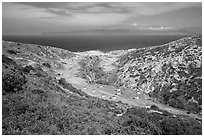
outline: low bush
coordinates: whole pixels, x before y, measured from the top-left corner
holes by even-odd
[[[22,70],[23,71],[26,73],[30,73],[31,70],[33,70],[35,69],[31,66],[30,65],[23,67]]]
[[[3,74],[2,81],[2,86],[3,94],[10,93],[15,93],[20,90],[22,90],[24,85],[25,85],[27,81],[25,76],[20,72],[16,71],[12,72],[11,72],[7,74]]]
[[[59,80],[59,84],[60,84],[65,88],[71,91],[80,95],[80,96],[84,96],[88,97],[88,95],[83,91],[74,87],[69,83],[66,83],[68,82],[64,79],[66,78],[62,78]]]
[[[48,63],[43,63],[42,65],[48,68],[51,68],[51,65]]]
[[[8,50],[7,52],[10,54],[18,54],[20,52],[13,50]]]
[[[201,135],[202,133],[202,128],[201,124],[200,124],[194,120],[184,119],[183,120],[178,118],[172,118],[168,117],[161,120],[161,128],[166,135]]]
[[[13,60],[12,59],[7,57],[7,56],[3,54],[2,57],[2,63],[6,63],[5,64],[17,66],[17,63]]]

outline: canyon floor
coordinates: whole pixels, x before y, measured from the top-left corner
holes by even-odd
[[[141,92],[139,94],[134,91],[135,90],[119,88],[115,86],[109,85],[103,85],[99,84],[87,83],[86,80],[78,76],[79,70],[80,68],[78,64],[84,57],[91,54],[86,52],[81,52],[83,53],[80,53],[75,57],[68,59],[62,59],[61,62],[66,62],[63,64],[65,64],[63,69],[58,69],[54,70],[57,79],[64,78],[65,78],[67,82],[72,84],[76,88],[80,89],[89,95],[97,97],[106,100],[110,100],[118,102],[119,101],[126,103],[131,106],[137,106],[147,108],[153,105],[157,106],[159,109],[168,111],[169,112],[176,115],[181,115],[188,116],[193,118],[202,119],[202,117],[203,116],[190,113],[191,114],[187,114],[187,111],[171,107],[167,105],[165,105],[149,97],[148,95]],[[117,55],[112,55],[104,52],[103,56],[108,54],[109,57],[105,57],[103,61],[103,66],[104,68],[108,68],[110,70],[114,69],[114,66],[110,63],[113,63],[116,59],[117,61]],[[98,55],[101,53],[96,53],[94,54],[92,53],[92,55]],[[156,113],[163,113],[158,111]]]

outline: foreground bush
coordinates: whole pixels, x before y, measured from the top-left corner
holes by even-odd
[[[2,79],[2,86],[3,94],[10,93],[15,93],[20,90],[22,90],[24,85],[25,85],[26,81],[26,79],[24,75],[23,74],[23,73],[16,71],[12,72],[11,72],[7,74],[3,74]]]

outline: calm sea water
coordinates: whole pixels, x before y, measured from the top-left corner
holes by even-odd
[[[146,47],[159,45],[167,43],[181,38],[186,36],[174,35],[169,35],[171,36],[163,35],[140,36],[126,35],[122,35],[94,36],[89,36],[85,35],[87,36],[3,36],[2,39],[8,41],[19,42],[23,43],[36,44],[50,46],[66,49],[72,51],[81,51],[96,50],[100,50],[106,52],[106,51],[117,50]]]

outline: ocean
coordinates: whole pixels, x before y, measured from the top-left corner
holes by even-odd
[[[94,35],[96,36],[90,35],[78,35],[72,36],[68,35],[70,36],[3,36],[2,39],[6,41],[10,41],[24,43],[35,44],[49,46],[61,48],[76,52],[79,51],[100,50],[106,52],[114,50],[124,50],[128,49],[137,48],[147,47],[160,45],[176,40],[186,36],[176,35],[145,35],[141,36],[131,35]]]

